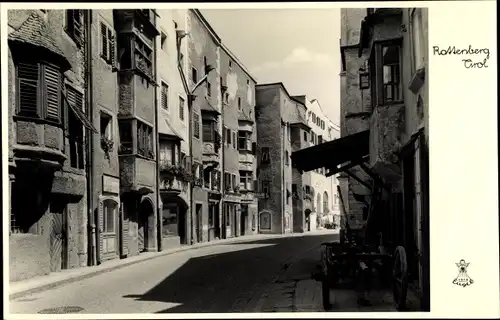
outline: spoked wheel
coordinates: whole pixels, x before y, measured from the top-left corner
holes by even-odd
[[[408,285],[408,269],[406,253],[405,249],[401,246],[397,246],[394,254],[393,275],[393,296],[396,307],[398,311],[402,311],[406,309],[406,304]]]

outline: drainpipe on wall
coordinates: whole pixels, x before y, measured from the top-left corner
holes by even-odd
[[[226,230],[226,213],[224,209],[224,205],[225,189],[226,188],[224,180],[225,174],[225,155],[224,157],[225,139],[221,144],[221,179],[220,183],[221,189],[221,207],[220,209],[222,213],[221,216],[222,219],[219,219],[219,225],[220,223],[219,232],[219,239],[223,239],[222,238],[223,233],[227,239]],[[222,107],[221,114],[221,127],[222,125],[221,141],[224,137],[224,111],[223,113],[224,107],[224,95],[225,91],[221,82],[221,93],[222,99],[221,97],[222,102],[221,109]],[[222,230],[224,227],[224,234]]]
[[[157,81],[158,77],[157,58],[157,46],[158,36],[154,38],[153,48],[154,46],[153,55],[153,60],[155,64],[155,82],[154,93],[155,127],[154,133],[155,141],[156,182],[156,199],[157,221],[157,226],[156,230],[157,234],[157,250],[158,252],[162,251],[162,225],[163,221],[162,216],[162,211],[160,207],[161,200],[160,191],[159,184],[160,186],[160,178],[159,169],[160,165],[159,150],[159,138],[158,125],[159,121],[158,98],[158,89],[159,85]]]
[[[88,239],[88,265],[92,266],[96,265],[99,259],[98,252],[96,248],[96,224],[94,212],[94,199],[93,190],[94,178],[93,174],[94,170],[93,151],[93,133],[90,129],[86,129],[86,163],[87,185],[87,199],[88,221],[88,229],[87,233]],[[91,123],[94,123],[93,118],[94,114],[93,109],[93,80],[92,37],[92,10],[86,10],[86,40],[85,45],[86,73],[86,77],[85,81],[86,85],[86,111],[88,118]]]

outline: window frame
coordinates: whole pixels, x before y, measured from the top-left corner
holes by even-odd
[[[213,121],[202,121],[202,141],[211,143],[215,142],[215,122]],[[205,137],[205,133],[210,134],[210,137]],[[208,126],[209,131],[205,131],[205,127]]]
[[[251,153],[252,149],[251,132],[240,130],[239,130],[237,135],[237,139],[238,141],[237,146],[238,150],[245,151],[250,151]],[[244,147],[241,147],[241,144],[244,140]]]
[[[372,57],[370,57],[370,72],[372,91],[372,109],[377,106],[381,106],[398,104],[402,104],[404,101],[403,78],[402,50],[403,46],[401,37],[400,38],[377,42],[374,45],[374,53]],[[397,73],[398,81],[394,83],[391,82],[387,84],[384,83],[383,52],[384,48],[393,46],[397,47],[398,53]],[[385,89],[386,85],[391,85],[397,87],[399,96],[397,100],[386,100],[386,96]]]
[[[116,32],[112,26],[100,15],[98,20],[99,30],[99,58],[103,61],[108,65],[114,67],[117,52],[116,47]],[[103,25],[106,27],[106,54],[103,53],[104,46],[102,30]],[[133,60],[135,65],[135,48],[133,52],[134,52]],[[111,31],[112,40],[108,39]],[[133,46],[135,47],[135,42]]]
[[[70,107],[65,109],[65,127],[67,128],[66,133],[69,145],[69,166],[76,169],[85,169],[85,149],[84,145],[85,133],[85,128],[76,115]],[[75,105],[74,107],[79,108],[83,111],[85,103],[84,98],[84,93],[69,83],[65,83],[65,93],[69,101],[69,92],[72,91],[75,93],[75,100],[81,99],[81,105],[79,106]],[[76,157],[76,163],[73,162],[73,157]],[[74,143],[74,152],[72,148],[72,143]]]
[[[179,117],[180,121],[184,122],[185,118],[185,99],[179,95],[178,105],[179,111]]]
[[[200,114],[194,111],[193,112],[193,136],[194,138],[199,140],[201,136],[201,123],[202,121],[200,117]]]
[[[136,125],[137,155],[138,155],[150,160],[155,158],[154,146],[153,127],[146,123],[137,119]]]
[[[20,119],[24,119],[37,122],[47,123],[59,127],[64,127],[64,122],[63,101],[64,75],[59,65],[43,60],[29,59],[25,59],[16,62],[15,67],[15,81],[16,91],[15,100],[16,98],[15,118]],[[20,78],[19,73],[19,64],[36,65],[37,71],[36,88],[36,110],[33,112],[21,109],[21,80],[27,78]],[[48,108],[46,70],[47,67],[52,68],[56,71],[59,77],[58,90],[57,88],[58,100],[58,119],[52,118],[48,115]]]
[[[102,201],[103,209],[103,229],[102,231],[103,235],[116,235],[117,233],[117,212],[119,208],[119,207],[118,203],[114,200],[110,199],[106,199]],[[108,220],[109,222],[108,215],[108,210],[110,206],[108,204],[114,205],[113,206],[113,227],[112,231],[108,231],[108,225],[109,227]]]
[[[71,38],[78,48],[81,48],[84,43],[84,13],[82,9],[70,9],[65,11],[65,23],[64,30],[69,37]],[[80,15],[81,21],[75,21],[75,14],[77,11]],[[80,36],[77,35],[78,32],[80,32]],[[77,24],[80,24],[79,28],[78,28]]]
[[[271,163],[270,156],[270,148],[268,147],[262,147],[261,150],[261,164],[269,164]]]
[[[168,107],[169,97],[169,93],[170,89],[169,85],[165,80],[161,80],[160,101],[161,108],[166,111],[169,111],[169,105]],[[164,104],[164,100],[163,102],[164,97],[164,93],[163,91],[164,87],[166,88],[165,101],[165,107]]]
[[[253,191],[253,173],[252,171],[240,170],[239,173],[239,184],[240,190],[249,191]],[[245,181],[243,182],[242,182],[242,178]],[[242,187],[242,183],[243,183],[243,186],[245,187]],[[249,188],[247,187],[250,186]]]

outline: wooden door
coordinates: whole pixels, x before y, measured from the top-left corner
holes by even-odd
[[[147,222],[145,218],[144,217],[144,212],[140,212],[139,214],[138,225],[138,251],[142,253],[145,249],[145,236],[147,225],[146,227]]]
[[[65,210],[58,212],[54,212],[52,213],[50,237],[50,272],[57,272],[62,270],[60,269],[66,268],[65,257],[66,236],[65,227],[66,222],[64,217],[65,213]]]
[[[196,204],[196,224],[197,238],[197,242],[202,242],[203,239],[202,234],[202,205],[200,204]]]

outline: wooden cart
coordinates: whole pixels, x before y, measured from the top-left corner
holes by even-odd
[[[408,285],[408,265],[405,247],[401,245],[394,246],[390,244],[397,242],[392,239],[382,239],[395,232],[377,233],[378,241],[367,241],[367,233],[377,221],[385,217],[376,213],[379,198],[377,193],[374,193],[370,207],[369,214],[366,224],[366,228],[360,229],[351,229],[348,220],[345,220],[345,226],[341,229],[339,242],[322,243],[321,260],[321,271],[317,277],[322,283],[323,305],[325,310],[330,310],[332,306],[330,299],[330,290],[336,288],[349,288],[356,289],[358,293],[358,304],[365,305],[370,303],[364,294],[370,290],[375,278],[380,283],[392,287],[393,297],[397,311],[405,311]],[[397,223],[384,222],[394,228],[398,227]]]

